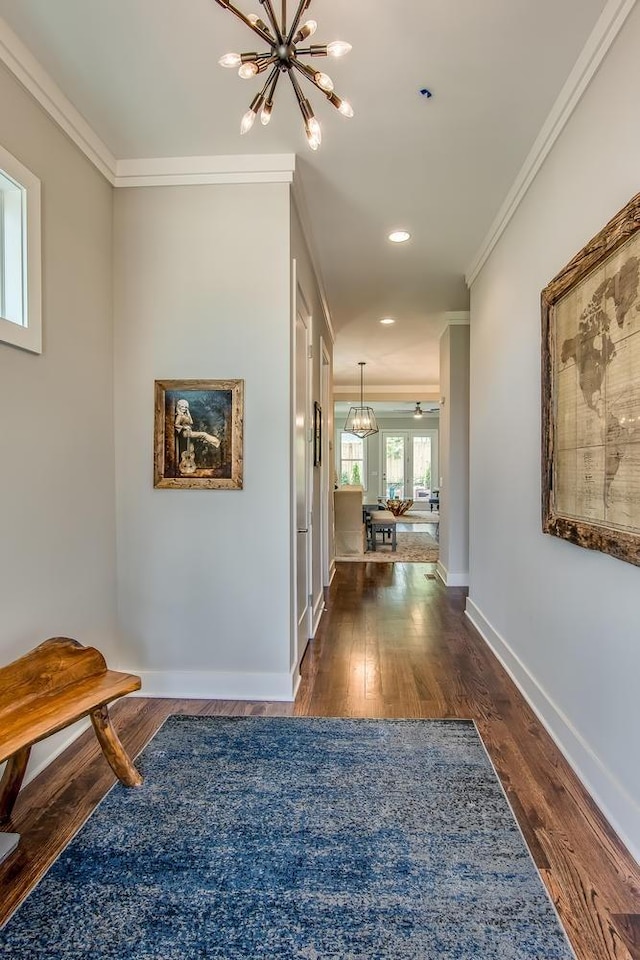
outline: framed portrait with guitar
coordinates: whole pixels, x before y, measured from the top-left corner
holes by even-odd
[[[243,489],[243,446],[244,380],[160,380],[155,382],[154,486],[158,488],[179,489]]]

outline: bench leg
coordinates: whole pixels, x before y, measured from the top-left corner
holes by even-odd
[[[0,785],[0,823],[4,823],[9,820],[25,775],[30,754],[31,747],[27,746],[14,754],[8,761]]]
[[[140,786],[143,782],[142,778],[129,758],[111,723],[107,707],[104,705],[91,711],[90,715],[94,730],[105,757],[117,777],[125,786],[132,787]]]

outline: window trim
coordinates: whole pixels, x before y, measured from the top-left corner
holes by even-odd
[[[360,439],[362,443],[363,454],[362,461],[362,484],[363,491],[367,491],[367,445],[362,438],[358,438],[343,428],[339,428],[338,433],[338,461],[337,465],[338,469],[338,477],[341,478],[342,472],[342,439],[343,435],[350,436],[356,439]],[[341,481],[338,486],[342,486]]]
[[[41,181],[9,152],[0,145],[0,170],[24,190],[24,205],[22,266],[23,282],[23,323],[19,324],[0,316],[0,342],[37,354],[42,354],[42,270],[41,247]]]

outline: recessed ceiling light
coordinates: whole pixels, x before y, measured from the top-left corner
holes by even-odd
[[[402,243],[408,241],[412,235],[408,232],[403,230],[399,230],[391,233],[388,238],[391,242],[396,243]]]
[[[391,325],[395,323],[395,320],[392,318],[384,318],[380,320],[380,323],[384,325]]]

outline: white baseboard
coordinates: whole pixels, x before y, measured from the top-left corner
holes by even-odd
[[[316,599],[313,606],[312,619],[311,640],[315,637],[321,619],[325,608],[324,589]]]
[[[0,864],[17,848],[20,838],[18,834],[2,832],[0,834]]]
[[[205,671],[147,671],[128,666],[126,671],[139,675],[142,680],[142,688],[132,696],[162,698],[267,701],[292,701],[294,697],[295,678],[293,672],[271,673],[240,673]]]
[[[452,573],[438,560],[435,571],[446,587],[465,587],[469,585],[469,576],[468,572],[458,573]]]
[[[292,673],[292,700],[294,700],[297,695],[301,682],[302,677],[301,676],[299,667],[295,667]]]
[[[636,861],[640,864],[640,806],[611,772],[558,706],[553,701],[505,639],[496,631],[471,598],[467,598],[466,615],[506,670],[534,712],[608,821]]]
[[[73,725],[70,733],[63,742],[49,752],[32,767],[30,766],[25,777],[24,782],[25,786],[34,779],[46,768],[76,740],[80,736],[87,730],[91,728],[91,721],[87,718]],[[41,742],[38,746],[46,746],[47,740]]]

